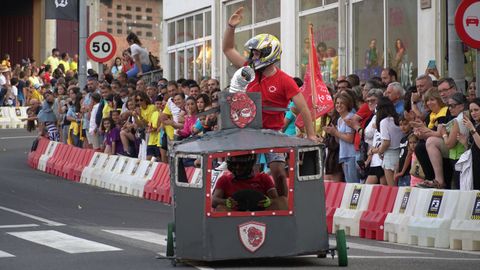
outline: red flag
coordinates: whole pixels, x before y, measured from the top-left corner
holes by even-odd
[[[311,113],[313,121],[329,112],[334,106],[332,98],[323,80],[320,67],[318,60],[313,33],[313,26],[311,24],[309,30],[310,43],[309,58],[309,62],[307,66],[303,85],[300,89],[306,101]],[[296,124],[299,128],[303,128],[304,124],[302,117],[299,115],[296,120]]]

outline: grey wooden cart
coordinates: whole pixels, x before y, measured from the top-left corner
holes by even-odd
[[[189,139],[171,145],[170,155],[171,186],[173,193],[173,202],[174,221],[168,225],[167,246],[166,256],[175,264],[180,261],[208,261],[313,255],[324,257],[329,253],[334,257],[338,253],[339,265],[347,266],[347,249],[344,231],[337,232],[337,247],[330,247],[326,224],[323,173],[324,146],[305,139],[286,136],[277,132],[261,129],[261,113],[256,114],[253,120],[243,128],[236,127],[232,121],[230,104],[226,100],[233,94],[221,93],[220,102],[219,122],[222,127],[220,131],[210,132],[198,139]],[[241,155],[249,153],[262,154],[272,152],[283,153],[287,156],[288,210],[247,212],[218,212],[213,209],[211,201],[215,182],[220,172],[216,168],[219,160],[228,156]],[[257,106],[261,106],[259,94],[247,94]],[[194,160],[197,165],[195,172],[186,169]]]

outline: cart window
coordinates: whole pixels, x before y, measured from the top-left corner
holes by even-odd
[[[228,216],[257,216],[280,215],[293,215],[294,178],[295,176],[295,151],[288,149],[263,149],[261,150],[255,150],[239,151],[210,154],[206,164],[206,187],[207,197],[205,209],[207,216],[217,217]],[[281,157],[285,158],[285,170],[287,177],[284,181],[278,179],[274,180],[269,174],[266,155],[270,155],[275,153],[277,160]],[[236,177],[232,170],[238,174],[244,175],[245,179],[233,179]],[[231,159],[230,168],[227,161]],[[251,173],[247,172],[251,167]],[[225,199],[229,199],[228,204]],[[233,201],[233,205],[229,204]]]
[[[312,147],[310,148],[305,148],[299,149],[298,160],[297,164],[298,168],[297,170],[298,176],[298,181],[307,181],[320,180],[323,175],[323,169],[321,165],[321,153],[320,148],[316,147]]]
[[[203,183],[202,174],[203,160],[202,156],[198,155],[177,155],[174,160],[175,164],[175,181],[177,186],[187,187],[194,188],[203,188]]]

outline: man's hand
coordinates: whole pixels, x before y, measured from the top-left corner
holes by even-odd
[[[229,19],[228,23],[229,25],[230,26],[234,28],[240,24],[243,19],[243,12],[244,8],[242,7],[240,7],[233,13]]]
[[[258,206],[262,207],[267,208],[271,206],[271,199],[267,196],[265,196],[265,199],[258,202]]]
[[[230,197],[226,199],[225,204],[227,208],[231,210],[232,209],[237,206],[238,203],[232,198]]]

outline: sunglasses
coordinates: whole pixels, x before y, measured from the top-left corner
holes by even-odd
[[[450,108],[453,108],[461,104],[453,103],[452,104],[448,104],[449,109]]]
[[[141,102],[145,100],[143,99],[136,99],[137,102]]]

